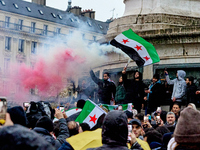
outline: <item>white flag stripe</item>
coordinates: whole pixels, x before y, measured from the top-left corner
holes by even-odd
[[[83,122],[88,123],[91,129],[93,127],[97,124],[98,119],[104,112],[100,109],[97,107],[95,107],[88,116],[87,116]],[[92,119],[89,117],[94,117],[94,115],[96,119],[97,118],[95,122],[95,124],[93,121],[89,121]]]
[[[128,38],[122,34],[119,34],[116,38],[115,36],[115,40],[120,43],[131,48],[135,47],[133,48],[136,50],[136,51],[144,61],[145,61],[144,66],[151,64],[152,64],[152,60],[150,56],[145,47],[136,41],[133,40]],[[135,48],[137,46],[135,45],[142,46],[141,49],[143,50],[138,50],[138,52],[136,48]],[[128,41],[125,45],[122,41],[124,40],[122,39],[126,40],[128,39],[129,43]],[[150,59],[146,61],[147,60],[143,58],[147,56],[149,59],[150,57]]]
[[[77,109],[79,108],[75,109],[72,109],[65,112],[68,117],[69,117],[74,114],[82,111],[82,109]]]

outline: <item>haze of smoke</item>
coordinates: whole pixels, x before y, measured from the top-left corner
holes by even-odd
[[[11,82],[7,82],[7,86],[9,90],[6,91],[2,94],[9,97],[13,91],[16,91],[14,99],[17,101],[26,101],[30,100],[30,89],[37,89],[37,94],[45,97],[56,96],[62,89],[66,87],[67,79],[73,79],[81,76],[83,72],[88,72],[89,76],[89,69],[102,64],[106,62],[109,58],[105,55],[116,50],[112,46],[102,45],[97,43],[89,44],[81,38],[81,34],[77,32],[73,34],[70,38],[66,38],[67,42],[67,45],[62,44],[62,42],[58,43],[50,48],[50,50],[37,50],[41,53],[38,54],[36,62],[33,68],[25,64],[18,66],[17,64],[13,64],[11,68],[15,68],[11,72]],[[13,87],[17,87],[17,89]]]

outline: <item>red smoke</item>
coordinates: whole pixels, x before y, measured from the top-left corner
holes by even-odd
[[[75,55],[74,55],[72,50],[66,49],[68,50],[62,51],[58,51],[51,59],[47,59],[41,58],[36,63],[33,69],[28,66],[24,64],[19,67],[19,73],[18,75],[14,75],[14,80],[21,88],[21,94],[24,93],[28,94],[27,92],[28,90],[37,88],[38,92],[39,95],[47,97],[52,96],[56,96],[62,89],[66,87],[66,83],[62,81],[65,78],[72,78],[76,73],[78,68],[79,68],[84,64],[85,60],[85,59],[79,56]]]

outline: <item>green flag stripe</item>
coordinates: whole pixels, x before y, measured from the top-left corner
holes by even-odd
[[[136,41],[140,43],[145,47],[151,58],[153,63],[159,62],[160,60],[160,59],[156,51],[156,50],[152,44],[146,41],[146,40],[139,36],[137,34],[132,31],[132,29],[130,29],[121,33],[128,38]]]
[[[86,100],[86,102],[82,110],[82,111],[75,121],[81,123],[85,120],[85,119],[92,111],[95,107],[95,105],[88,100],[87,102]]]

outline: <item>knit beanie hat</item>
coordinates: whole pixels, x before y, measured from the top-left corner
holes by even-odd
[[[27,124],[27,120],[26,115],[22,107],[20,106],[17,106],[10,108],[6,111],[10,114],[11,119],[14,124],[19,124],[23,126],[26,126]]]
[[[174,132],[175,141],[178,143],[200,143],[200,111],[194,109],[190,107],[188,107],[181,111],[179,119]]]
[[[41,117],[38,121],[37,120],[36,127],[40,127],[45,129],[49,131],[50,132],[54,131],[53,130],[53,124],[52,120],[48,117],[46,116]]]

